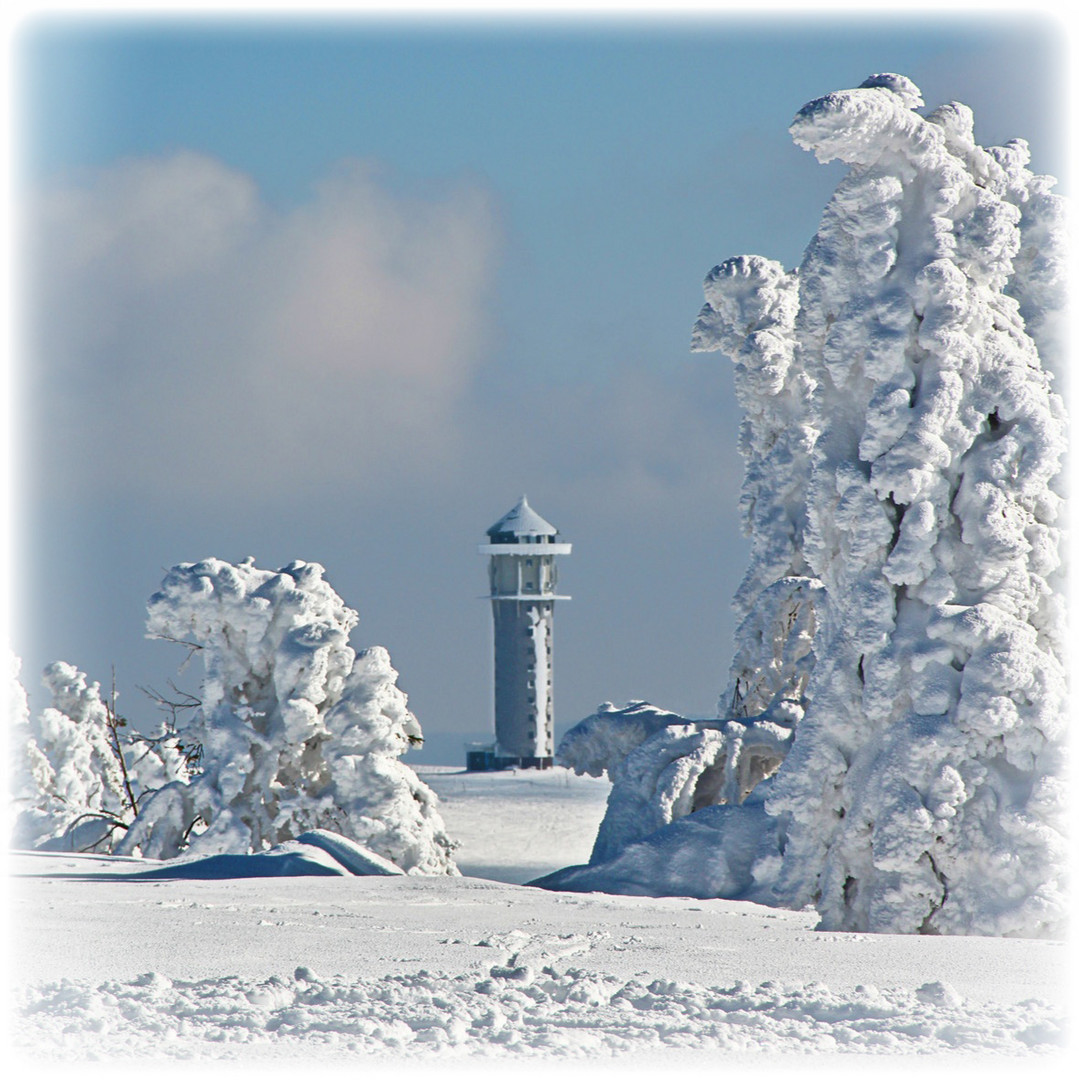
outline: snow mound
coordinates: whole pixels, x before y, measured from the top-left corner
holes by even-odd
[[[651,1051],[829,1053],[912,1054],[1043,1055],[1061,1047],[1061,1016],[1044,1002],[1032,1000],[1006,1006],[966,1003],[949,985],[937,982],[914,989],[880,989],[865,985],[838,993],[819,983],[709,986],[657,979],[647,983],[582,969],[495,967],[483,978],[423,972],[370,978],[323,977],[302,966],[291,976],[256,980],[232,976],[184,982],[158,973],[98,984],[67,979],[18,991],[15,1050],[42,1060],[100,1060],[103,1045],[112,1059],[322,1059],[391,1053],[396,1057],[612,1056]]]
[[[214,880],[243,878],[297,876],[379,876],[402,875],[404,871],[386,859],[343,836],[324,830],[314,830],[263,852],[243,854],[219,854],[211,856],[170,860],[164,865],[128,876],[141,879],[177,879]]]
[[[768,874],[778,870],[782,837],[781,824],[765,812],[764,794],[768,784],[764,781],[741,805],[714,805],[674,820],[637,841],[624,844],[610,858],[587,865],[567,867],[528,883],[532,886],[558,891],[611,893],[620,895],[687,897],[706,899],[717,897],[768,903],[771,881]]]
[[[396,875],[404,872],[396,864],[346,837],[328,830],[319,829],[306,832],[297,838],[297,843],[303,844],[323,850],[330,855],[351,874],[362,876],[375,875]]]

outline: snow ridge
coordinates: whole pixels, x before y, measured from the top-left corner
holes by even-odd
[[[395,1058],[618,1055],[646,1051],[916,1054],[1041,1055],[1060,1049],[1062,1017],[1044,1002],[1031,1000],[1008,1007],[968,1003],[945,982],[928,983],[913,990],[859,986],[847,993],[834,992],[818,982],[802,986],[768,983],[714,987],[657,979],[647,984],[589,970],[495,966],[485,978],[424,972],[368,978],[323,978],[302,966],[291,976],[255,980],[233,976],[184,982],[151,972],[129,981],[88,982],[71,980],[23,989],[17,995],[16,1051],[54,1060],[94,1059],[105,1042],[113,1059],[304,1059],[392,1053]]]

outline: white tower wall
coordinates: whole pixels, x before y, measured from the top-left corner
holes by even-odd
[[[557,530],[533,511],[524,498],[487,533],[493,542],[480,546],[480,553],[490,555],[489,578],[494,628],[495,704],[496,753],[502,757],[533,759],[536,765],[549,764],[554,753],[552,651],[554,601],[567,598],[556,594],[557,574],[555,555],[571,553],[571,545],[556,542]]]

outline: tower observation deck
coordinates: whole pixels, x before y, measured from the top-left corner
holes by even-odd
[[[495,720],[495,758],[529,767],[546,768],[553,763],[552,639],[554,602],[571,598],[557,594],[556,555],[569,555],[573,545],[555,541],[559,531],[531,508],[524,496],[512,509],[486,531],[490,542],[479,546],[479,554],[489,556],[489,578],[494,630]]]

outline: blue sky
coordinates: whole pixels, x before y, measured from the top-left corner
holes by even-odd
[[[1061,176],[1065,163],[1061,26],[1039,17],[910,19],[602,20],[548,23],[478,21],[33,19],[17,35],[16,169],[24,239],[26,332],[18,369],[23,398],[17,554],[28,569],[18,584],[15,644],[36,706],[36,670],[54,658],[72,661],[106,684],[111,666],[131,718],[153,713],[134,686],[165,681],[181,657],[142,637],[143,604],[169,564],[210,554],[278,566],[296,557],[322,562],[332,583],[362,617],[353,643],[387,645],[430,741],[429,758],[455,760],[461,739],[480,737],[490,724],[490,633],[476,542],[522,492],[576,545],[561,574],[574,599],[556,613],[555,702],[559,730],[606,701],[641,697],[690,714],[710,711],[725,682],[732,628],[726,607],[745,561],[737,520],[737,412],[725,359],[687,353],[704,273],[729,255],[757,252],[796,265],[840,172],[793,147],[785,128],[802,103],[883,70],[910,75],[931,106],[955,98],[972,106],[983,146],[1022,136],[1032,143],[1034,170]]]

